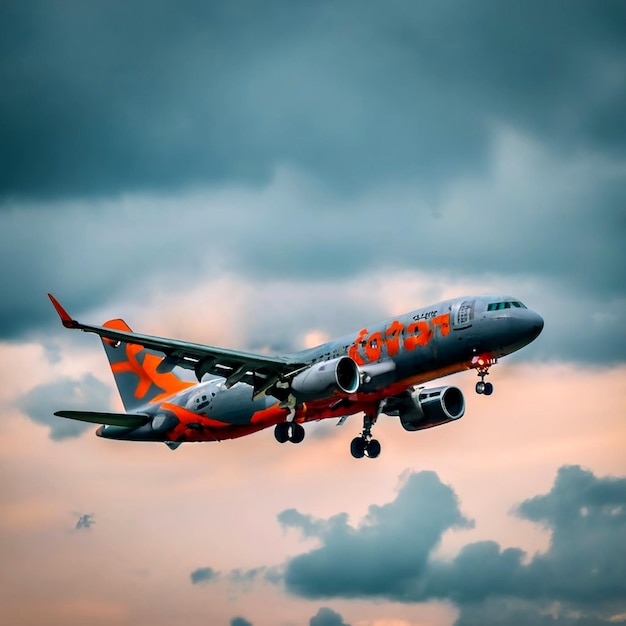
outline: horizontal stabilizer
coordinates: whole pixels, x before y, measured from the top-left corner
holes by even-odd
[[[151,417],[144,414],[128,414],[120,413],[60,410],[53,414],[57,416],[87,422],[100,424],[133,428],[139,427],[151,421]]]

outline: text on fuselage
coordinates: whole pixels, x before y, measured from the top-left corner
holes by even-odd
[[[438,315],[436,311],[413,316],[413,321],[406,326],[397,320],[393,321],[382,330],[371,333],[366,328],[362,329],[352,345],[348,348],[348,354],[358,365],[362,365],[379,360],[384,356],[392,357],[398,354],[401,346],[408,351],[414,350],[419,346],[425,346],[429,344],[438,328],[441,336],[444,337],[450,333],[450,312]]]

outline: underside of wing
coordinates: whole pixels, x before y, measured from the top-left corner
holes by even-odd
[[[131,428],[136,428],[148,423],[151,419],[148,415],[142,414],[130,414],[103,412],[77,411],[68,410],[63,410],[53,413],[57,416],[76,420],[86,422],[106,425],[119,426]]]

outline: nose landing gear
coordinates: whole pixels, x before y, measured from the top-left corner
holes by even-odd
[[[379,441],[372,438],[371,430],[377,419],[379,411],[379,405],[374,412],[365,414],[363,424],[363,429],[361,435],[353,439],[350,446],[351,455],[355,458],[362,458],[366,456],[369,458],[375,458],[379,456],[381,451],[381,446]]]
[[[477,356],[472,359],[472,366],[477,370],[477,374],[480,379],[480,381],[476,383],[475,389],[477,394],[483,394],[488,396],[492,394],[494,389],[493,384],[484,380],[489,373],[490,366],[497,363],[497,359],[490,356]]]

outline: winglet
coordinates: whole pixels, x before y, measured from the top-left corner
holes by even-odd
[[[70,317],[69,315],[52,294],[48,293],[49,297],[59,316],[64,327],[69,328],[74,328],[78,327],[78,322]]]

